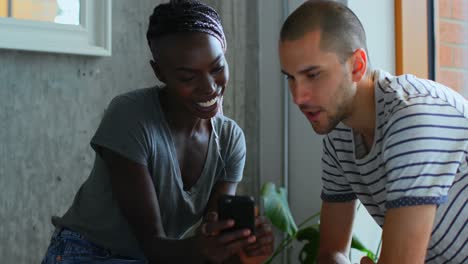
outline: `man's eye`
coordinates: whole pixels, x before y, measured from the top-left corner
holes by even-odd
[[[285,73],[284,77],[287,81],[288,79],[288,81],[293,79],[293,77],[289,75],[286,75]]]
[[[319,77],[320,76],[320,72],[316,72],[312,73],[308,73],[307,76],[308,78],[315,79]]]

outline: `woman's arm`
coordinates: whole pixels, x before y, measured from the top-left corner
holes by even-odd
[[[220,196],[225,195],[235,195],[238,183],[236,182],[218,181],[214,186],[211,192],[210,196],[205,212],[205,214],[209,212],[217,212],[217,207]]]
[[[273,253],[274,247],[274,237],[271,224],[265,217],[256,216],[256,221],[255,225],[256,227],[255,242],[249,245],[244,247],[240,250],[225,263],[235,264],[239,263],[248,264],[253,264],[262,263]],[[235,195],[237,183],[222,181],[216,184],[213,190],[206,210],[207,214],[201,228],[203,234],[210,234],[211,231],[208,225],[213,219],[217,219],[217,202],[220,196],[224,194]]]
[[[106,148],[102,148],[101,152],[111,176],[112,189],[121,210],[132,229],[147,259],[152,263],[204,263],[208,260],[215,263],[221,262],[250,243],[248,238],[250,234],[246,234],[240,231],[217,236],[208,236],[199,235],[190,239],[176,240],[167,238],[162,224],[158,199],[154,189],[152,180],[146,166],[134,162]],[[232,223],[224,221],[210,223],[209,228],[218,233],[222,230],[231,227]]]

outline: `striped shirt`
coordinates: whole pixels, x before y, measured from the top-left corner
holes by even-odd
[[[387,210],[391,208],[429,204],[437,205],[436,216],[426,257],[426,263],[466,263],[468,259],[467,241],[468,237],[468,212],[466,208],[468,193],[468,168],[467,164],[468,142],[468,101],[449,88],[434,82],[417,78],[412,75],[393,76],[386,72],[377,70],[375,76],[376,126],[372,148],[367,153],[357,153],[362,147],[360,136],[350,128],[341,123],[325,137],[323,142],[322,173],[323,188],[321,198],[328,202],[342,202],[359,199],[377,223],[382,227]]]

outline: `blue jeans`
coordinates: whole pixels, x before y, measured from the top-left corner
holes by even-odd
[[[100,247],[87,240],[80,234],[65,228],[57,228],[53,235],[45,257],[41,264],[76,264],[80,263],[99,264],[146,264],[146,260],[136,260],[113,255],[110,251]]]

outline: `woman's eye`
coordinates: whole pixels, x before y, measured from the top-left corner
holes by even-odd
[[[216,74],[221,72],[225,70],[223,69],[226,67],[223,66],[221,66],[216,68],[211,72],[215,74]]]
[[[188,76],[184,77],[180,77],[179,80],[182,82],[189,82],[191,81],[196,77],[192,76]]]

